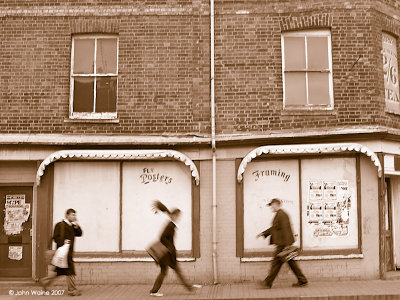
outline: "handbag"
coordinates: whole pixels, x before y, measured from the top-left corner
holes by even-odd
[[[168,248],[163,244],[159,241],[157,241],[149,246],[146,250],[151,257],[159,264],[160,262],[169,252]]]
[[[51,265],[52,265],[52,260],[57,250],[50,249],[46,249],[45,252],[45,256],[44,254],[46,264]],[[62,223],[61,228],[61,235],[62,239],[60,240],[64,240],[65,225],[63,221]],[[53,236],[50,240],[50,248],[53,240]]]
[[[295,257],[299,255],[299,249],[297,246],[291,245],[290,246],[286,246],[277,256],[278,257],[284,262],[289,261]]]
[[[57,249],[52,259],[51,264],[59,268],[68,268],[68,254],[70,245],[71,244],[67,243]]]

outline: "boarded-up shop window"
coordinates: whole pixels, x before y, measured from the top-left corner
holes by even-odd
[[[152,242],[158,239],[161,233],[168,221],[164,214],[155,214],[152,210],[152,203],[156,198],[166,205],[170,209],[174,207],[179,208],[182,212],[181,217],[177,224],[178,228],[176,232],[175,241],[176,248],[179,250],[192,250],[192,182],[190,171],[186,165],[179,163],[167,162],[123,162],[123,173],[122,178],[123,182],[122,199],[122,251],[142,251]]]
[[[333,109],[333,103],[332,59],[331,54],[331,40],[330,31],[324,30],[316,31],[306,31],[290,32],[282,34],[282,52],[284,109]]]
[[[356,158],[352,157],[345,158],[301,159],[302,197],[302,228],[303,250],[309,250],[357,249],[359,245],[357,185],[356,164]]]
[[[99,35],[95,36],[85,35],[73,36],[72,42],[71,63],[71,84],[70,107],[70,118],[98,119],[117,118],[117,88],[118,66],[118,37],[111,35]]]
[[[393,36],[386,33],[382,33],[382,43],[383,65],[385,95],[386,111],[393,113],[400,114],[399,90],[398,71],[397,48],[397,39]]]
[[[269,228],[272,224],[274,214],[266,204],[273,198],[278,198],[282,200],[282,209],[288,213],[291,221],[293,232],[296,236],[296,245],[300,245],[300,207],[299,184],[299,164],[298,160],[286,159],[281,160],[273,160],[253,161],[247,167],[244,174],[243,189],[243,220],[244,230],[243,234],[244,242],[244,251],[249,254],[264,251],[273,251],[274,247],[269,244],[269,237],[267,242],[262,238],[256,238],[257,234]]]
[[[120,189],[119,177],[120,171],[119,162],[55,162],[54,179],[53,222],[54,225],[64,218],[65,212],[68,208],[73,208],[77,211],[78,221],[82,228],[83,232],[83,236],[76,239],[75,252],[116,252],[119,250],[120,214],[120,203],[119,199]]]

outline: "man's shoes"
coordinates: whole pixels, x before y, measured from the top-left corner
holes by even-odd
[[[82,295],[80,291],[78,290],[73,290],[75,291],[68,292],[68,296],[81,296]]]
[[[270,289],[273,287],[270,285],[266,284],[266,282],[264,281],[262,281],[258,283],[258,286],[263,289]]]
[[[155,292],[157,293],[150,293],[150,296],[158,297],[162,297],[164,295],[161,293]]]
[[[299,282],[292,284],[292,287],[304,287],[308,285],[308,282]]]
[[[46,283],[42,278],[41,280],[40,278],[39,283],[42,287],[44,291],[48,291],[48,282]]]

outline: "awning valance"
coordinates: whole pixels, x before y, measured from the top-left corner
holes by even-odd
[[[332,144],[316,144],[294,145],[265,146],[258,147],[250,152],[244,157],[239,166],[237,177],[238,182],[241,182],[243,178],[243,173],[244,173],[248,163],[249,163],[255,158],[261,155],[265,154],[270,155],[305,154],[330,153],[353,152],[359,152],[364,154],[368,156],[371,160],[378,168],[378,176],[381,177],[382,175],[382,167],[378,158],[375,153],[366,147],[360,144],[354,143],[334,143]]]
[[[52,153],[44,160],[39,167],[36,176],[36,181],[37,185],[40,185],[41,176],[43,175],[47,166],[56,161],[66,159],[89,160],[150,160],[168,158],[176,159],[182,162],[190,168],[191,174],[194,178],[197,186],[199,183],[199,173],[196,166],[192,160],[182,153],[174,150],[63,150]]]

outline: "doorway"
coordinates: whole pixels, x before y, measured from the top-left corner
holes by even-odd
[[[392,270],[400,270],[400,176],[393,176],[385,179],[389,181],[389,186],[387,192],[389,196],[391,204],[390,208],[391,210],[392,236],[392,255],[393,259],[392,266]]]
[[[32,200],[33,188],[24,186],[0,186],[0,223],[1,227],[0,234],[0,278],[14,278],[23,277],[32,277]]]

